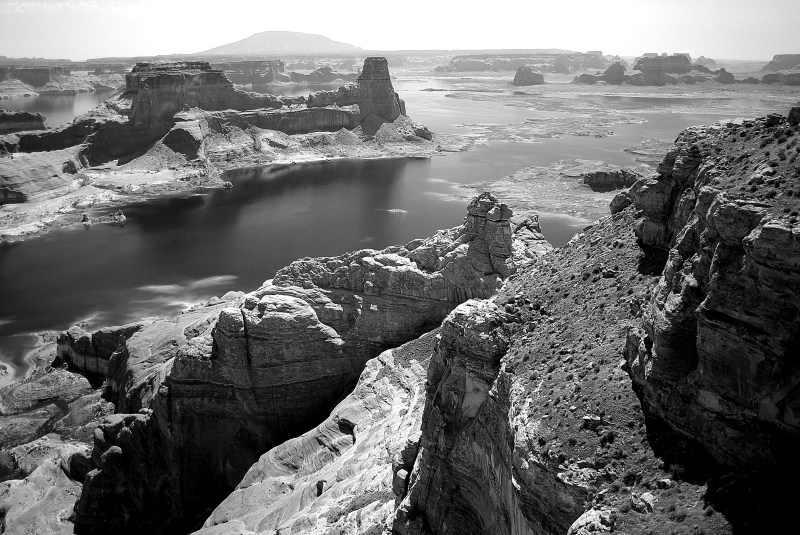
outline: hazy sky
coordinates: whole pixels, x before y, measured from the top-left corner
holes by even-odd
[[[516,1],[350,0],[345,2],[305,0],[0,0],[0,55],[80,59],[107,56],[127,56],[198,52],[268,30],[300,31],[320,34],[367,49],[380,50],[415,49],[550,48],[593,50],[632,56],[648,51],[686,52],[715,58],[738,59],[770,59],[775,53],[800,53],[800,0],[520,0]]]

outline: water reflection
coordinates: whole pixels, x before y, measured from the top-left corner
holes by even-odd
[[[0,100],[0,109],[15,111],[25,111],[35,113],[42,113],[47,118],[47,126],[53,128],[64,124],[71,123],[74,118],[93,109],[113,95],[116,91],[109,89],[105,90],[99,90],[92,93],[81,93],[73,95],[44,95]]]

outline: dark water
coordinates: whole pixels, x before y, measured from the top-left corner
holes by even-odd
[[[238,170],[225,177],[236,185],[232,190],[161,199],[124,208],[129,221],[124,228],[99,225],[85,229],[59,231],[21,243],[0,245],[0,360],[12,363],[19,373],[22,356],[35,340],[28,333],[49,329],[62,329],[87,318],[93,326],[119,324],[142,317],[176,313],[190,303],[235,290],[252,290],[294,259],[305,256],[335,255],[358,248],[379,248],[431,235],[435,230],[461,224],[465,204],[451,195],[461,185],[497,179],[528,165],[548,165],[565,158],[601,159],[620,165],[632,165],[633,159],[621,150],[651,137],[672,139],[682,128],[723,119],[719,114],[672,113],[644,115],[646,124],[615,126],[615,136],[603,138],[565,136],[536,143],[495,141],[475,146],[474,150],[427,159],[341,161],[302,165],[278,169]],[[428,83],[398,85],[413,117],[437,132],[470,134],[464,123],[520,123],[537,115],[535,110],[493,102],[448,98],[442,93],[418,91]],[[585,223],[560,214],[542,214],[540,219],[545,236],[556,246],[564,245]],[[52,117],[72,116],[94,106],[81,98],[99,95],[76,95],[59,107],[53,98],[36,101],[53,105]]]
[[[114,94],[115,90],[103,90],[90,93],[81,93],[74,95],[44,95],[0,100],[0,109],[15,111],[26,111],[36,113],[42,113],[47,118],[47,126],[52,128],[72,122],[74,118],[91,110]]]
[[[188,304],[233,290],[252,290],[290,261],[305,256],[335,255],[360,248],[379,248],[430,235],[433,230],[460,225],[464,215],[464,203],[449,201],[444,195],[452,187],[449,182],[431,177],[435,160],[408,159],[400,160],[337,161],[275,169],[264,168],[229,172],[225,178],[234,182],[233,190],[164,199],[125,208],[128,221],[124,228],[101,225],[85,229],[56,231],[38,239],[0,246],[0,288],[4,289],[0,306],[0,347],[3,359],[18,365],[34,338],[19,334],[64,327],[87,318],[93,326],[119,324],[145,316],[178,312]],[[540,221],[555,244],[564,244],[574,232],[572,219],[554,216]]]

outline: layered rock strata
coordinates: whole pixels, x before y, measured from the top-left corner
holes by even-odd
[[[629,333],[626,353],[632,377],[647,411],[681,434],[699,443],[714,460],[731,470],[796,470],[793,453],[800,442],[799,397],[800,376],[795,361],[800,333],[800,229],[796,219],[800,204],[795,186],[798,177],[796,148],[800,135],[784,117],[775,115],[740,125],[689,129],[678,138],[678,148],[669,154],[659,168],[659,177],[638,183],[633,198],[640,217],[636,235],[643,245],[659,252],[663,271],[652,302],[645,310],[644,321]]]
[[[381,532],[394,511],[395,499],[394,489],[404,488],[407,471],[400,465],[413,461],[419,436],[419,421],[424,403],[425,374],[438,329],[395,349],[388,350],[367,363],[355,388],[318,427],[269,450],[252,466],[234,491],[214,511],[196,535],[290,532],[319,533],[343,532],[361,534]]]
[[[265,450],[303,432],[324,419],[333,405],[351,390],[368,359],[436,327],[451,309],[466,299],[490,297],[519,264],[539,255],[529,246],[544,239],[525,225],[517,230],[522,240],[514,240],[509,220],[512,211],[487,194],[471,202],[463,225],[427,239],[380,251],[366,250],[332,258],[302,259],[279,271],[274,278],[252,294],[227,300],[219,311],[198,311],[193,319],[181,318],[178,325],[154,323],[134,334],[109,360],[107,386],[120,412],[148,411],[120,427],[104,426],[94,443],[98,471],[89,473],[77,511],[76,528],[88,533],[112,529],[154,529],[183,522],[224,497]],[[155,518],[141,513],[151,506],[173,512]],[[121,460],[106,470],[103,457],[108,450]],[[133,469],[142,462],[152,468],[146,472]],[[121,485],[126,489],[122,499],[113,489]],[[160,329],[168,329],[169,337],[153,335]],[[104,513],[114,503],[115,518]]]
[[[26,153],[12,159],[0,159],[0,202],[22,202],[62,195],[81,186],[80,169],[111,162],[135,168],[139,157],[146,166],[148,160],[166,158],[210,175],[208,164],[224,164],[235,156],[227,151],[220,159],[212,156],[219,151],[209,150],[208,144],[231,146],[238,157],[248,152],[261,153],[263,131],[294,135],[357,129],[364,139],[372,139],[384,123],[398,121],[405,112],[404,104],[393,89],[385,58],[367,58],[357,86],[346,86],[334,92],[311,95],[307,106],[303,97],[280,97],[237,90],[221,70],[212,69],[206,61],[156,64],[138,63],[127,76],[125,92],[65,126],[52,130],[0,135],[0,153]],[[423,127],[416,125],[411,129],[413,141],[431,140],[431,134]],[[157,153],[151,158],[147,157],[150,151]]]
[[[362,71],[358,78],[359,105],[360,111],[365,116],[374,115],[388,121],[394,121],[400,114],[405,115],[405,107],[403,102],[394,91],[391,81],[386,58],[380,57],[369,57],[365,59]]]
[[[30,130],[43,130],[46,126],[46,119],[41,113],[32,113],[23,111],[19,112],[0,110],[0,133],[7,133]]]
[[[641,178],[641,175],[635,171],[627,169],[616,169],[607,171],[603,170],[595,171],[583,174],[581,178],[583,183],[588,186],[594,191],[611,191],[631,187],[637,180]]]

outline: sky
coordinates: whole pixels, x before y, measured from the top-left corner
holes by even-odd
[[[647,52],[685,52],[720,59],[767,60],[778,53],[800,53],[800,0],[519,0],[515,1],[355,0],[339,3],[326,0],[103,0],[0,0],[0,56],[62,58],[77,60],[113,56],[134,56],[199,52],[267,30],[296,31],[319,34],[369,50],[438,49],[562,48],[579,51],[600,50],[607,54],[634,56]]]

